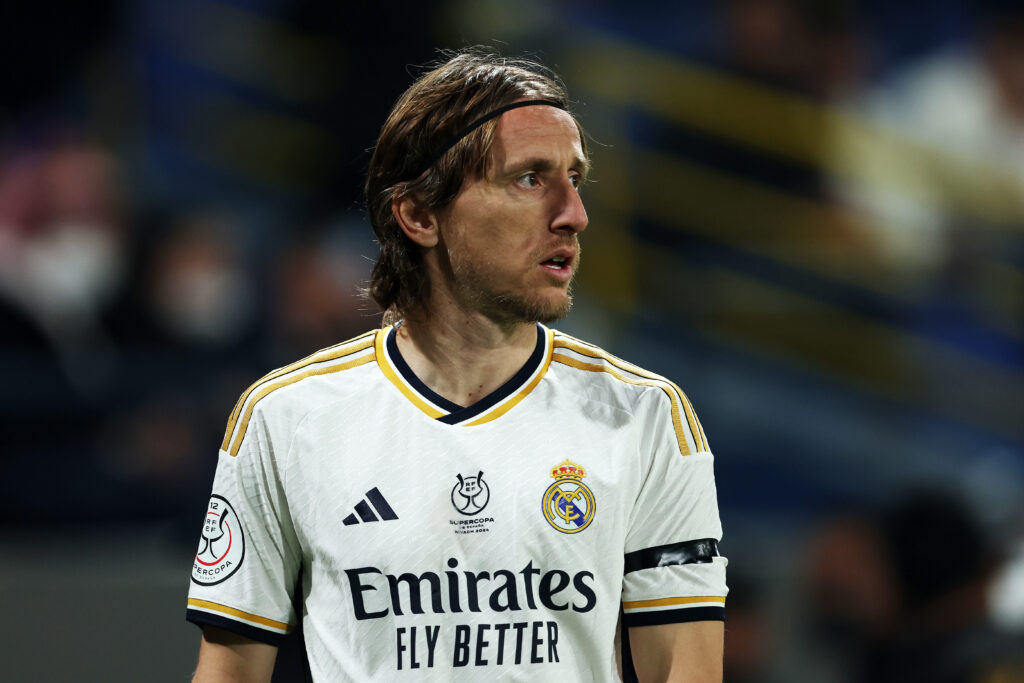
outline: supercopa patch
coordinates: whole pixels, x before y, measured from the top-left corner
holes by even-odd
[[[475,515],[483,510],[489,501],[490,489],[483,477],[483,472],[479,471],[476,476],[469,476],[457,475],[457,482],[451,492],[451,501],[456,510],[464,515],[470,516]]]
[[[579,532],[588,527],[592,521],[596,512],[596,503],[593,493],[581,480],[587,475],[583,467],[566,459],[564,462],[552,468],[551,475],[555,480],[545,491],[542,500],[542,511],[549,524],[560,532],[571,534]]]
[[[242,527],[234,510],[226,498],[215,494],[210,499],[192,572],[192,582],[203,585],[213,585],[221,582],[228,578],[238,570],[244,557],[245,543]]]

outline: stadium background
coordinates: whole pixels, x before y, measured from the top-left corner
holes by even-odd
[[[1000,655],[1017,647],[1024,618],[1024,14],[1011,2],[836,0],[553,2],[542,0],[357,3],[269,0],[5,3],[0,26],[0,268],[0,444],[4,475],[0,528],[5,681],[186,681],[194,664],[199,631],[183,621],[187,578],[226,416],[240,391],[263,372],[377,324],[372,309],[355,295],[376,251],[358,199],[369,150],[392,101],[439,48],[486,42],[507,54],[533,53],[563,74],[592,142],[595,178],[583,191],[591,219],[575,311],[559,327],[676,380],[691,396],[715,451],[731,586],[726,681],[880,681],[871,666],[921,666],[941,653],[973,651],[976,680],[999,680]],[[946,631],[922,629],[938,613]]]

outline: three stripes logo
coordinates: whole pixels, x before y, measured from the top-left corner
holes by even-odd
[[[394,520],[399,518],[376,486],[365,493],[366,498],[355,505],[355,512],[344,518],[343,525],[348,526],[361,523]]]

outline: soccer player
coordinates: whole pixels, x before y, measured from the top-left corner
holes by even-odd
[[[711,452],[690,402],[674,383],[545,326],[570,311],[570,285],[580,262],[579,237],[589,222],[579,192],[589,169],[587,146],[560,82],[540,65],[468,49],[420,77],[396,103],[379,136],[365,184],[368,212],[381,248],[367,291],[384,310],[384,326],[268,374],[244,392],[230,416],[192,574],[187,617],[204,628],[195,681],[269,681],[279,643],[301,620],[310,670],[315,681],[478,680],[599,681],[636,680],[720,681],[726,587]]]

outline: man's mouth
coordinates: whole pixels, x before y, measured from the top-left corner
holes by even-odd
[[[555,256],[542,262],[541,266],[554,270],[568,270],[570,264],[570,260],[563,256]]]
[[[559,250],[548,258],[539,264],[550,276],[563,284],[568,283],[573,275],[574,264],[576,260],[576,250],[569,248],[559,249]]]

